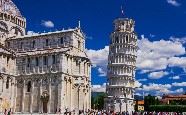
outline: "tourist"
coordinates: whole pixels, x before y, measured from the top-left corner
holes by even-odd
[[[9,110],[7,115],[11,115],[11,107],[10,110]]]
[[[5,115],[7,115],[7,109],[5,109],[4,114]]]

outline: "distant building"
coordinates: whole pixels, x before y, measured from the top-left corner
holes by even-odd
[[[139,111],[144,111],[144,100],[136,100],[135,102],[135,106],[138,112]]]
[[[109,85],[107,85],[106,90],[108,96],[105,100],[105,106],[106,110],[111,111],[118,112],[122,112],[127,111],[131,114],[134,109],[134,102],[135,82],[135,77],[136,61],[137,55],[136,57],[137,47],[137,35],[134,30],[135,23],[132,19],[124,18],[119,18],[114,21],[114,26],[115,28],[113,32],[111,33],[110,38],[109,54],[108,59],[108,74],[107,72],[108,81]]]
[[[164,95],[160,101],[162,104],[170,104],[172,100],[173,101],[177,101],[186,100],[186,95]]]
[[[91,109],[91,64],[89,59],[85,52],[85,37],[79,26],[73,29],[69,29],[60,31],[39,34],[33,35],[25,35],[26,23],[26,19],[22,16],[20,12],[14,3],[10,0],[0,0],[0,112],[2,112],[6,109],[12,108],[12,112],[23,113],[54,113],[57,111],[65,112],[63,111],[83,110],[88,111],[88,109]]]

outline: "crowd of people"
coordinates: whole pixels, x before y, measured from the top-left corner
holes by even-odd
[[[92,110],[92,111],[85,112],[83,111],[79,111],[79,115],[186,115],[186,113],[178,112],[154,112],[156,111],[152,112],[144,112],[146,111],[140,112],[135,112],[129,113],[128,111],[126,112],[108,112],[103,110],[101,111],[96,111]],[[65,115],[77,115],[73,112],[67,112],[65,113],[63,114]]]
[[[102,110],[102,111],[93,110],[89,110],[85,112],[86,111],[81,111],[80,109],[79,113],[74,112],[76,111],[69,112],[61,113],[61,111],[56,111],[56,114],[59,115],[186,115],[186,111],[185,113],[183,112],[184,113],[180,112],[154,112],[156,111],[152,112],[145,112],[147,111],[139,112],[135,112],[129,113],[128,111],[126,112],[110,112]],[[11,115],[13,114],[10,108],[9,110],[5,109],[4,114],[5,115]],[[42,114],[41,112],[40,114]]]
[[[10,108],[9,110],[5,109],[4,114],[5,115],[12,115],[12,110]]]

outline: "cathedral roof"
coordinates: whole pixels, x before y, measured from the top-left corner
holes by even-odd
[[[73,29],[70,29],[58,31],[52,32],[42,33],[38,34],[40,33],[35,33],[32,35],[27,35],[15,37],[10,38],[9,40],[18,39],[22,39],[34,37],[46,36],[56,34],[64,33],[69,32],[73,32],[77,30],[77,28]]]
[[[0,0],[0,12],[4,12],[18,17],[22,17],[22,16],[19,10],[16,5],[11,1],[13,0]]]

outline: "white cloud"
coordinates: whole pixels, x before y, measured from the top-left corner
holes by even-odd
[[[135,93],[135,95],[141,96],[143,95],[139,93]]]
[[[145,78],[143,79],[138,79],[137,81],[141,82],[146,81],[148,80]]]
[[[38,33],[36,33],[33,31],[27,31],[27,35],[38,35]]]
[[[107,61],[109,52],[109,46],[105,46],[105,48],[103,49],[95,50],[89,49],[91,50],[86,50],[86,52],[88,56],[91,60],[93,64],[94,68],[96,66],[103,66],[107,65]]]
[[[102,84],[104,85],[92,85],[92,89],[91,87],[92,92],[106,92],[106,83]]]
[[[152,34],[151,35],[150,33],[150,37],[153,38],[156,36]]]
[[[138,40],[138,45],[139,49],[137,53],[137,61],[136,65],[138,70],[141,70],[141,73],[151,72],[156,71],[160,71],[164,70],[169,66],[171,67],[176,66],[184,68],[186,67],[186,59],[184,58],[176,58],[176,56],[180,56],[184,54],[185,54],[185,49],[182,43],[177,41],[165,40],[153,41],[149,41],[143,34],[141,40]],[[100,74],[106,73],[107,67],[106,67],[108,62],[107,60],[109,52],[109,47],[107,46],[105,46],[105,48],[97,50],[89,49],[91,50],[86,50],[87,53],[93,64],[93,67],[97,67],[97,69],[102,68],[102,70]],[[179,63],[175,63],[178,62],[178,61],[175,60],[179,60]]]
[[[172,92],[173,93],[183,93],[185,91],[183,90],[185,89],[182,88],[178,89]]]
[[[169,77],[169,79],[171,79],[175,80],[180,79],[180,76],[172,76],[174,77]]]
[[[169,84],[158,84],[150,83],[147,85],[143,85],[143,86],[142,90],[147,91],[154,91],[152,90],[156,91],[167,92],[169,88],[170,89],[172,86]]]
[[[167,89],[162,92],[163,91],[156,91],[156,95],[169,94],[180,94],[184,92],[183,88],[179,88],[181,89],[177,89],[172,91]]]
[[[145,94],[149,94],[151,92],[156,93],[156,95],[167,94],[171,91],[169,90],[172,86],[170,84],[166,84],[162,85],[164,84],[158,84],[150,83],[147,85],[143,85],[142,88],[138,88],[137,91],[145,91]]]
[[[152,42],[148,40],[149,39],[143,37],[142,39],[138,41],[138,45],[139,49],[137,55],[138,53],[137,62],[137,67],[139,70],[143,70],[144,72],[160,70],[166,69],[169,63],[168,62],[168,58],[185,54],[185,49],[181,43],[180,42],[176,42],[168,40],[169,41],[164,40],[156,41],[152,41]]]
[[[54,27],[54,23],[52,21],[48,20],[47,21],[43,20],[41,24],[42,25],[48,28],[53,28]]]
[[[96,50],[89,49],[91,50],[86,50],[86,52],[89,58],[90,58],[93,65],[93,67],[97,67],[98,69],[98,73],[99,71],[100,75],[106,75],[107,65],[108,56],[109,52],[109,47],[107,46],[106,45],[104,49]]]
[[[98,68],[99,76],[106,76],[107,74],[105,73],[107,72],[102,69],[103,68]]]
[[[179,3],[175,0],[167,0],[167,4],[168,3],[172,5],[177,7],[181,5],[180,3]]]
[[[171,40],[175,42],[179,42],[183,44],[185,44],[186,42],[186,37],[179,38],[175,37],[170,37],[170,41]]]
[[[157,99],[161,100],[163,98],[160,96],[156,96],[156,100]]]
[[[172,86],[185,87],[186,87],[186,82],[183,82],[179,83],[176,82],[172,83]]]
[[[157,71],[159,72],[153,72],[149,74],[148,78],[151,79],[159,79],[163,77],[164,76],[168,75],[170,73],[162,71]]]
[[[137,90],[142,90],[148,92],[154,92],[156,96],[157,95],[168,94],[172,94],[183,93],[184,91],[184,89],[182,88],[171,91],[173,90],[171,90],[172,86],[171,84],[158,84],[150,83],[147,85],[143,85],[143,87]]]
[[[174,82],[176,83],[168,84],[160,84],[150,83],[146,85],[144,85],[140,88],[136,89],[139,91],[145,91],[145,93],[151,93],[149,92],[153,93],[151,92],[155,93],[155,95],[170,94],[175,94],[182,93],[185,91],[183,90],[185,89],[181,88],[175,90],[171,90],[172,87],[175,86],[179,86],[181,87],[186,86],[186,82],[178,83]]]
[[[138,81],[135,81],[135,86],[136,88],[140,88],[142,85],[143,84]]]
[[[170,67],[176,67],[174,66],[179,67],[186,68],[186,57],[171,57],[168,61]]]

